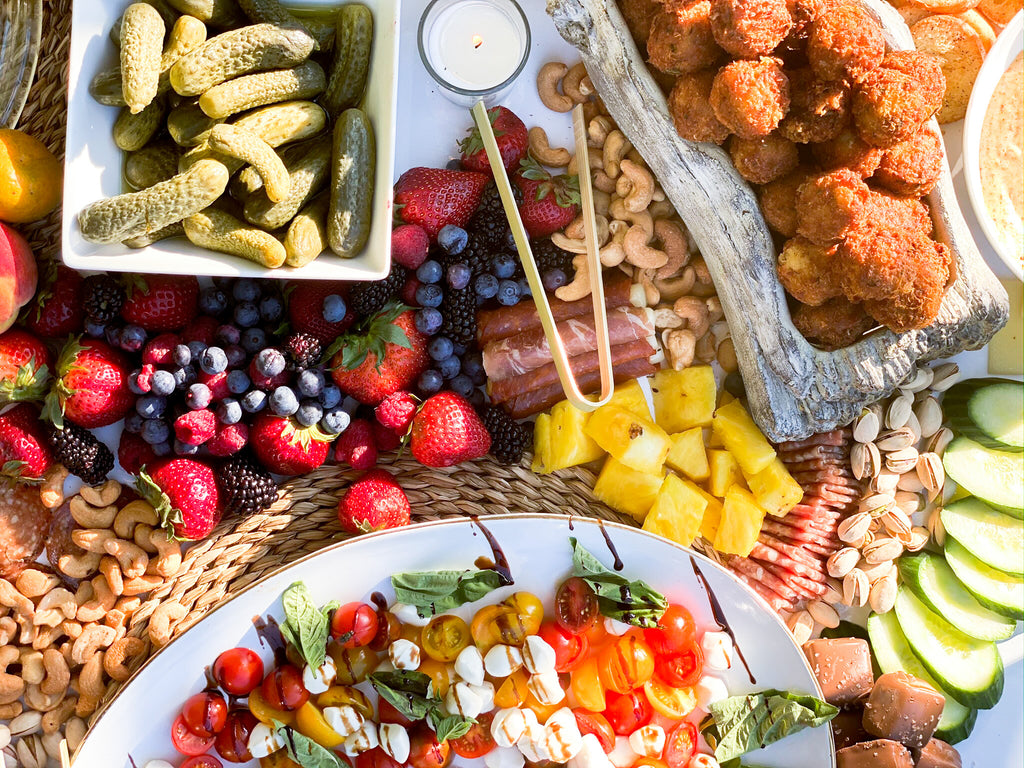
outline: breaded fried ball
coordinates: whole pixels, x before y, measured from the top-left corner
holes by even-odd
[[[899,71],[909,76],[918,82],[921,86],[927,109],[933,114],[938,111],[942,104],[946,88],[946,80],[939,61],[937,57],[931,54],[914,50],[903,50],[890,52],[883,60],[881,66]]]
[[[872,189],[863,213],[862,219],[857,225],[858,227],[875,225],[920,232],[928,236],[932,234],[934,226],[929,209],[918,197],[901,197],[884,190]]]
[[[657,0],[618,0],[618,5],[632,37],[633,37],[641,51],[647,43],[655,16],[662,11],[662,4]]]
[[[835,0],[787,0],[787,9],[790,14],[793,25],[787,37],[791,43],[798,40],[803,41],[809,36],[812,24],[822,15],[830,10],[835,4]]]
[[[880,300],[899,295],[911,288],[916,274],[916,264],[920,259],[928,257],[934,250],[934,241],[920,231],[900,229],[881,223],[869,222],[867,226],[859,227],[850,233],[843,241],[838,250],[836,264],[843,292],[850,301]]]
[[[853,119],[859,133],[866,142],[876,147],[889,148],[916,135],[934,111],[923,87],[918,80],[898,70],[881,67],[869,73],[854,88],[852,103]]]
[[[800,186],[814,174],[802,167],[789,174],[760,188],[758,192],[758,199],[764,219],[772,230],[786,238],[793,238],[796,234],[797,228],[796,205],[797,192]]]
[[[800,69],[789,72],[791,101],[789,111],[780,123],[779,131],[785,138],[797,143],[818,143],[828,141],[836,137],[848,121],[850,92],[842,81],[824,81],[816,79],[810,69]]]
[[[796,201],[797,233],[818,244],[828,245],[843,239],[862,219],[864,209],[871,192],[859,175],[848,169],[840,169],[811,178],[799,188]]]
[[[870,177],[876,170],[881,160],[883,150],[872,146],[863,140],[853,127],[848,126],[841,129],[832,140],[810,145],[814,157],[825,171],[840,168],[848,168],[863,178]]]
[[[680,75],[668,98],[668,104],[675,128],[682,138],[692,141],[722,144],[729,135],[729,131],[716,117],[709,100],[713,81],[715,76],[711,69],[698,72]]]
[[[692,72],[711,67],[724,57],[724,51],[715,43],[710,26],[710,3],[706,0],[697,0],[689,5],[673,10],[665,10],[655,18],[647,44],[648,58],[651,65],[663,72],[673,74]]]
[[[838,246],[823,246],[815,244],[803,237],[796,237],[787,241],[778,257],[777,268],[779,279],[786,291],[796,300],[809,306],[818,306],[830,299],[842,295],[834,261]]]
[[[730,138],[728,147],[734,166],[744,179],[755,184],[766,184],[787,174],[797,167],[799,160],[798,150],[794,143],[774,132],[768,136],[755,139],[744,139],[734,135]]]
[[[864,303],[864,308],[871,316],[891,330],[898,333],[927,327],[935,320],[941,308],[949,276],[949,266],[952,258],[947,245],[928,240],[933,247],[921,254],[915,263],[910,280],[899,294],[880,300],[872,300]]]
[[[839,349],[853,344],[864,334],[873,328],[876,324],[864,311],[861,305],[852,303],[843,297],[836,297],[817,307],[799,305],[793,313],[792,318],[795,327],[808,341],[815,343],[827,350]]]
[[[925,126],[917,135],[886,150],[873,177],[873,181],[899,195],[907,197],[918,197],[929,194],[940,176],[943,165],[943,149],[941,140]]]
[[[718,44],[729,53],[738,58],[754,58],[769,55],[786,36],[793,23],[784,0],[711,0],[711,22],[713,34]]]
[[[807,55],[811,67],[820,79],[857,81],[880,64],[885,54],[885,43],[880,26],[860,5],[849,4],[831,8],[828,13],[820,15],[813,23],[807,45]]]
[[[714,79],[710,94],[711,105],[718,120],[732,132],[744,139],[753,139],[768,135],[777,127],[789,108],[790,99],[788,79],[782,70],[780,61],[775,58],[765,57],[756,61],[744,60],[733,61],[720,69]]]

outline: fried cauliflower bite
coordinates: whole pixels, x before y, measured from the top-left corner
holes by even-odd
[[[698,72],[680,75],[670,93],[668,99],[669,108],[675,128],[681,137],[690,141],[723,143],[729,135],[729,130],[717,118],[710,104],[710,94],[715,74],[711,69]]]
[[[794,143],[819,143],[834,139],[848,122],[850,94],[845,84],[840,81],[824,81],[816,79],[811,70],[807,68],[789,71],[791,101],[789,110],[779,125],[780,134]]]
[[[804,305],[819,306],[830,299],[843,295],[842,289],[837,278],[834,262],[838,246],[823,246],[815,244],[803,237],[796,237],[787,241],[779,255],[777,265],[779,280],[789,295]]]
[[[785,0],[711,0],[711,22],[713,34],[718,45],[737,58],[754,58],[769,55],[786,36],[793,24]]]
[[[797,233],[820,245],[829,245],[842,239],[861,221],[870,196],[870,190],[857,173],[847,169],[840,169],[811,178],[799,187],[796,201]]]
[[[915,80],[920,84],[927,109],[933,114],[941,107],[946,89],[946,81],[940,62],[936,56],[916,50],[905,50],[890,52],[883,60],[881,66],[888,69],[892,69],[902,72]]]
[[[647,44],[648,58],[651,65],[663,72],[673,74],[692,72],[711,67],[724,57],[724,51],[715,43],[710,26],[710,3],[706,0],[697,0],[689,5],[681,7],[677,10],[664,10],[655,17]]]
[[[830,170],[841,168],[848,168],[863,178],[868,178],[875,172],[882,158],[883,150],[872,146],[863,140],[854,128],[848,126],[841,129],[833,139],[824,142],[812,144],[811,150],[814,157],[824,170]]]
[[[943,147],[940,138],[926,127],[913,137],[886,150],[873,177],[873,181],[899,195],[907,197],[918,197],[929,194],[940,176],[943,165]]]
[[[912,276],[902,292],[882,300],[873,300],[863,303],[868,314],[891,330],[898,333],[927,327],[934,321],[940,310],[950,275],[951,253],[946,245],[929,240],[932,248],[923,251],[915,262]]]
[[[866,226],[876,225],[898,229],[914,231],[930,236],[934,227],[929,208],[917,197],[900,197],[884,190],[871,190],[870,195],[861,220],[857,226]]]
[[[790,14],[793,25],[787,37],[791,45],[797,41],[804,41],[809,36],[812,24],[823,14],[829,12],[835,4],[835,0],[787,0],[787,9]]]
[[[817,344],[827,350],[835,350],[851,345],[877,324],[865,312],[861,305],[853,303],[842,297],[836,297],[817,307],[799,305],[793,313],[792,318],[795,327],[807,340]]]
[[[662,11],[662,4],[657,0],[618,0],[618,5],[631,35],[642,52],[647,42],[655,16]]]
[[[880,26],[862,7],[850,4],[831,8],[828,13],[821,14],[812,24],[807,46],[807,55],[811,67],[821,80],[848,80],[857,81],[880,64],[885,54],[885,43]]]
[[[867,143],[880,148],[889,148],[916,135],[934,111],[923,87],[918,80],[898,70],[881,67],[869,73],[855,86],[852,101],[852,112],[855,125],[860,135]]]
[[[782,70],[780,61],[776,58],[764,57],[755,61],[747,60],[736,60],[722,67],[714,78],[710,94],[710,103],[718,120],[732,132],[744,139],[754,139],[768,135],[777,127],[789,108],[790,99],[788,79]]]
[[[917,262],[934,252],[934,241],[920,231],[899,229],[880,222],[857,228],[847,236],[838,249],[836,261],[837,270],[844,295],[851,301],[881,300],[900,295],[911,289],[917,272]]]
[[[797,167],[799,160],[798,150],[795,144],[775,132],[765,137],[754,139],[743,139],[738,136],[731,136],[728,149],[735,168],[746,181],[756,184],[766,184],[787,174]]]
[[[789,174],[760,188],[758,198],[764,219],[773,231],[787,239],[796,236],[797,227],[796,204],[797,192],[800,186],[814,174],[806,169],[799,168]]]

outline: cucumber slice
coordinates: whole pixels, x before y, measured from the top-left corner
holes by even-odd
[[[982,709],[992,708],[999,700],[1003,687],[1003,666],[995,644],[968,637],[933,612],[914,596],[910,590],[904,587],[898,592],[895,609],[899,624],[912,650],[944,690],[966,706]]]
[[[1024,448],[1024,383],[1007,379],[982,378],[964,381],[957,384],[948,391],[943,400],[943,408],[949,417],[954,430],[989,448],[1020,453]]]
[[[983,563],[1002,571],[1016,575],[1024,575],[1024,521],[996,511],[978,499],[969,497],[949,504],[941,510],[941,520],[947,534],[955,539]]]
[[[935,736],[951,744],[967,739],[972,731],[977,717],[977,711],[964,706],[944,691],[914,654],[901,630],[895,614],[891,612],[881,615],[872,613],[867,620],[867,629],[874,657],[882,673],[903,671],[928,683],[945,695],[945,705]]]
[[[945,545],[945,554],[947,563],[962,584],[986,608],[1014,620],[1024,620],[1024,579],[997,570],[981,562],[966,550],[959,542],[952,538],[947,538]]]
[[[1019,518],[1024,518],[1024,454],[993,450],[982,445],[969,438],[961,436],[954,439],[947,448],[943,457],[944,468],[948,476],[971,494]]]
[[[966,635],[982,640],[1001,641],[1011,637],[1015,629],[1015,622],[982,606],[960,582],[941,555],[922,553],[916,555],[900,557],[898,563],[902,580],[918,599]]]

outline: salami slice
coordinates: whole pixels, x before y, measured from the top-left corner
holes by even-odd
[[[844,463],[844,457],[848,456],[849,452],[848,448],[844,447],[822,446],[813,446],[805,448],[786,450],[776,450],[781,459],[786,463],[811,460],[817,458],[833,460],[837,463]]]
[[[42,505],[38,487],[17,483],[0,483],[0,577],[15,576],[26,564],[35,560],[44,549],[52,515],[51,511]]]
[[[559,383],[531,392],[525,393],[503,404],[514,418],[521,419],[547,409],[566,397]],[[640,358],[615,367],[614,376],[615,382],[619,383],[651,374],[658,370],[659,365],[651,364],[647,358]],[[578,377],[577,382],[583,393],[592,393],[600,389],[600,375],[598,371]]]
[[[752,581],[766,587],[783,599],[792,602],[798,598],[798,594],[782,580],[765,569],[762,564],[757,563],[748,558],[736,557],[728,561],[729,567],[736,572],[745,576]]]
[[[799,560],[780,550],[781,542],[770,544],[758,541],[751,550],[750,557],[769,562],[777,563],[784,566],[798,574],[812,576],[815,570],[820,567],[820,562],[811,555],[805,552],[801,552],[802,556]]]
[[[761,532],[778,537],[787,537],[795,540],[799,542],[808,541],[815,541],[819,539],[821,534],[814,530],[808,527],[800,527],[784,525],[774,521],[766,520],[762,524]]]
[[[783,581],[789,587],[795,592],[802,597],[811,600],[816,599],[826,592],[826,588],[824,584],[806,579],[794,573],[788,571],[784,568],[775,564],[767,563],[764,568]]]
[[[798,450],[804,448],[821,445],[828,446],[842,446],[847,444],[850,439],[850,433],[845,430],[834,430],[830,432],[817,434],[801,440],[791,441],[784,441],[778,445],[780,450]]]

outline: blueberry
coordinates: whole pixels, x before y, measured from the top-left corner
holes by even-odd
[[[175,346],[172,352],[172,359],[176,366],[186,366],[190,364],[192,360],[192,356],[191,349],[185,344],[180,344]]]
[[[518,247],[512,229],[506,226],[504,234],[504,246],[511,251],[517,251]]]
[[[474,385],[479,386],[483,385],[486,381],[486,373],[483,367],[481,354],[475,353],[464,357],[462,365],[462,370],[472,381]]]
[[[319,369],[307,369],[298,374],[296,385],[301,394],[307,397],[316,397],[320,395],[323,390],[325,383],[323,371]]]
[[[276,388],[270,396],[269,403],[271,409],[277,416],[289,416],[295,413],[299,407],[299,402],[293,390],[287,386],[282,386]]]
[[[462,164],[460,158],[453,158],[446,163],[445,168],[448,170],[462,170]]]
[[[170,430],[167,423],[160,419],[147,419],[143,424],[140,434],[144,441],[151,445],[167,441],[170,435]]]
[[[457,290],[461,290],[467,286],[472,276],[472,271],[468,265],[463,263],[456,263],[449,267],[447,273],[447,282],[450,287]]]
[[[227,356],[223,349],[212,345],[202,352],[199,358],[200,369],[205,373],[212,375],[225,371],[228,366],[228,361]]]
[[[341,401],[341,393],[339,388],[335,385],[331,383],[326,383],[319,397],[321,403],[325,409],[331,409],[338,405]]]
[[[339,294],[330,294],[323,299],[322,308],[322,312],[324,320],[329,323],[339,323],[343,321],[347,313],[347,306],[344,299]]]
[[[136,412],[130,412],[125,416],[124,423],[124,427],[127,432],[134,434],[138,434],[141,430],[143,423],[143,418]]]
[[[239,328],[233,325],[226,324],[218,327],[213,338],[216,342],[224,347],[231,345],[236,345],[240,343],[241,336],[241,332]]]
[[[567,284],[568,278],[564,270],[556,267],[545,272],[542,277],[542,281],[545,291],[552,292],[558,288]]]
[[[432,259],[423,262],[416,270],[416,276],[423,284],[431,284],[439,282],[443,275],[443,270],[441,264],[437,261]]]
[[[417,382],[417,386],[420,392],[427,395],[436,393],[440,390],[443,384],[443,378],[440,372],[434,369],[428,369],[420,375]]]
[[[174,375],[170,371],[164,370],[156,370],[151,377],[151,391],[153,395],[163,396],[167,396],[173,393],[176,387]]]
[[[243,413],[242,407],[238,400],[231,398],[224,398],[218,405],[216,409],[216,414],[219,421],[226,425],[236,424],[242,420]]]
[[[194,340],[187,343],[193,360],[197,361],[202,353],[208,346],[203,342],[198,340]]]
[[[141,373],[141,369],[135,369],[130,374],[128,378],[128,387],[130,392],[137,395],[145,394],[138,383],[138,378]]]
[[[216,286],[209,286],[201,291],[198,302],[200,311],[204,314],[212,316],[217,316],[226,310],[228,301],[225,292]]]
[[[251,383],[248,374],[243,369],[233,370],[227,375],[226,382],[229,391],[233,394],[244,394],[249,388]]]
[[[266,333],[260,328],[248,328],[241,336],[241,345],[244,350],[250,354],[255,354],[266,346],[267,340]]]
[[[172,371],[172,375],[174,376],[176,389],[183,389],[194,383],[197,379],[197,372],[193,366],[183,366]]]
[[[510,280],[502,280],[499,284],[499,289],[497,295],[498,302],[505,306],[512,306],[518,303],[520,299],[520,289],[517,282]]]
[[[176,455],[183,456],[195,455],[199,450],[199,445],[191,445],[184,443],[179,440],[175,439],[173,446],[173,449]]]
[[[482,390],[478,388],[474,388],[467,397],[467,399],[474,408],[481,408],[484,404],[484,395]]]
[[[433,360],[439,361],[449,357],[453,354],[453,344],[450,338],[443,336],[438,336],[431,340],[428,346],[428,353]]]
[[[501,279],[511,278],[515,273],[517,265],[515,257],[504,252],[493,257],[491,265],[491,270],[495,276]]]
[[[137,413],[144,418],[149,419],[159,418],[166,411],[167,401],[165,397],[150,395],[137,398],[135,405]]]
[[[527,297],[532,296],[532,290],[528,282],[525,277],[518,279],[517,283],[521,297]]]
[[[186,394],[186,403],[189,408],[193,410],[199,410],[206,409],[212,403],[212,393],[210,389],[206,384],[200,383],[194,383],[190,385]]]
[[[170,455],[172,448],[169,440],[161,443],[151,446],[154,454],[158,457],[164,457]]]
[[[468,243],[468,235],[466,231],[460,227],[452,225],[446,225],[438,232],[437,239],[438,244],[445,253],[452,256],[460,254],[466,247]]]
[[[438,332],[443,324],[443,317],[438,309],[431,307],[425,307],[417,310],[414,320],[416,328],[422,333],[429,336]]]
[[[282,352],[275,348],[270,347],[262,350],[258,353],[255,359],[255,365],[260,374],[268,378],[272,378],[278,375],[284,371],[286,364],[286,360]]]
[[[277,296],[267,296],[260,300],[259,307],[260,315],[264,321],[271,322],[279,320],[283,316],[284,306],[282,300]]]
[[[499,281],[493,274],[483,274],[476,277],[474,284],[474,290],[477,296],[482,299],[489,299],[494,297],[498,293]]]
[[[243,328],[249,328],[257,325],[260,318],[259,311],[256,305],[250,302],[243,302],[236,305],[234,312],[234,322]]]
[[[104,334],[107,343],[114,347],[120,347],[122,330],[120,328],[113,326],[107,326],[104,330]]]
[[[438,362],[438,369],[445,380],[451,380],[459,374],[461,369],[461,362],[457,356],[452,355]]]
[[[340,434],[346,430],[350,423],[351,418],[349,414],[340,407],[336,407],[325,410],[320,423],[321,430],[330,435],[335,435]]]
[[[267,399],[267,394],[260,390],[251,390],[246,393],[242,399],[242,407],[248,413],[257,413],[263,410],[266,405]]]
[[[468,397],[470,393],[475,387],[469,377],[464,374],[460,374],[452,379],[449,385],[452,391],[465,397]]]
[[[466,353],[467,349],[466,345],[457,342],[453,342],[453,354],[461,358]]]
[[[146,340],[147,336],[146,330],[137,325],[127,325],[121,332],[119,347],[124,350],[130,352],[138,352],[143,346]]]
[[[245,364],[248,359],[248,355],[244,349],[238,345],[230,345],[224,348],[229,368],[236,368]]]
[[[260,297],[260,287],[256,280],[248,278],[241,278],[235,282],[231,293],[237,302],[254,302]]]
[[[420,306],[425,307],[436,308],[442,303],[443,297],[443,291],[441,287],[435,283],[423,283],[416,289],[415,296],[416,301]]]
[[[321,405],[314,400],[303,400],[295,414],[296,421],[301,425],[305,427],[310,427],[320,421],[323,416],[323,409]]]

